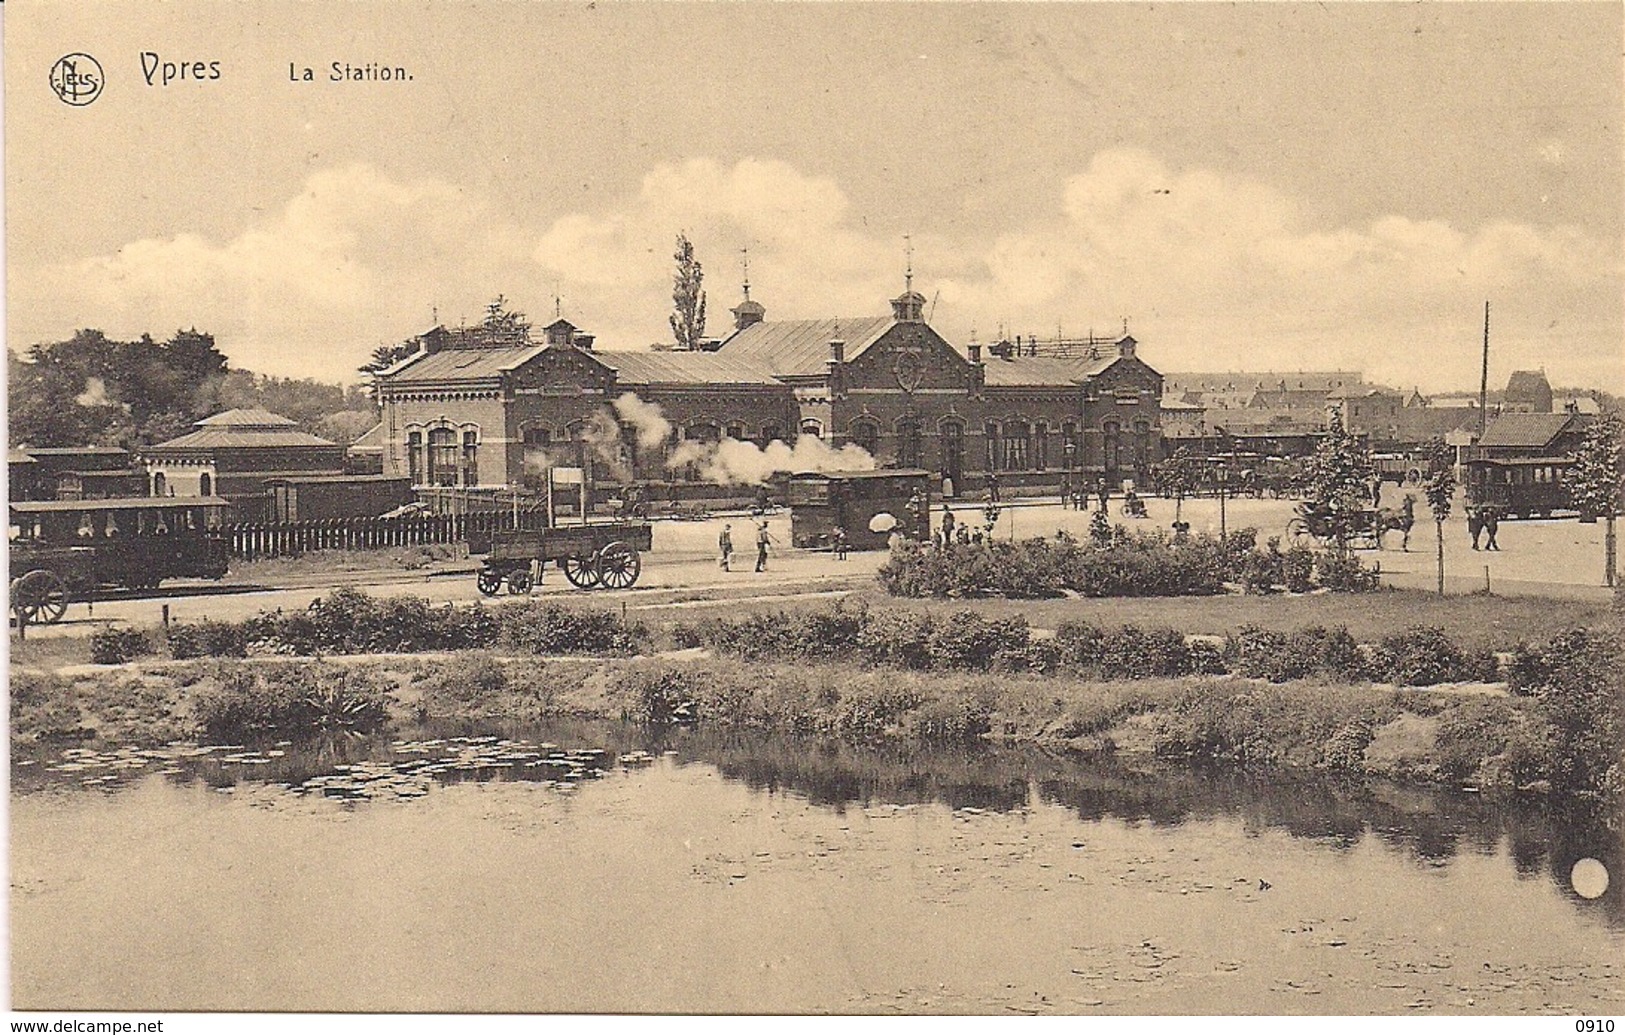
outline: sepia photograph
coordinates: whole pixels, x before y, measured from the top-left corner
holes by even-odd
[[[1514,1017],[1607,1033],[1625,1009],[1625,576],[1616,537],[1625,497],[1625,15],[1620,3],[839,3],[14,1],[4,5],[4,233],[9,601],[6,944],[8,1008],[44,1031],[186,1031],[188,1017],[314,1014],[319,1029],[406,1014],[897,1017]]]

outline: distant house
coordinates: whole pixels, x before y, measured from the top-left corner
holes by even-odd
[[[146,478],[129,451],[118,447],[89,446],[81,447],[24,447],[10,451],[7,457],[10,500],[85,500],[146,495]]]
[[[1513,371],[1503,394],[1503,410],[1510,413],[1527,413],[1552,414],[1554,409],[1553,391],[1543,371]]]
[[[1345,429],[1354,434],[1363,436],[1373,443],[1396,443],[1399,439],[1401,411],[1405,409],[1404,398],[1399,392],[1369,385],[1358,385],[1335,390],[1326,396],[1327,414],[1338,413]]]
[[[263,504],[269,479],[345,473],[345,447],[299,429],[293,420],[259,409],[234,409],[197,421],[192,432],[141,450],[152,496],[220,496],[239,504],[239,518],[255,519],[256,502]]]

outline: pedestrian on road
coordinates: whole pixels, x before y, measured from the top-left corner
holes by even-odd
[[[951,544],[953,540],[956,519],[950,507],[945,505],[942,521],[942,535],[944,544]]]
[[[1097,496],[1101,511],[1108,511],[1108,506],[1110,495],[1109,488],[1106,480],[1102,478],[1097,481]]]
[[[848,544],[846,533],[843,526],[836,525],[832,532],[832,543],[836,561],[847,561]]]
[[[1472,542],[1471,548],[1475,551],[1480,550],[1479,541],[1484,528],[1484,522],[1482,509],[1477,507],[1467,507],[1467,523]]]
[[[989,470],[986,479],[986,488],[989,501],[994,502],[998,502],[1000,498],[1000,493],[999,480],[996,471]]]
[[[757,553],[755,572],[759,573],[766,570],[769,546],[772,539],[769,533],[767,521],[763,520],[760,524],[756,535]]]
[[[734,548],[731,535],[731,524],[725,524],[719,536],[720,566],[724,571],[730,571],[730,559]]]
[[[1496,539],[1498,528],[1499,515],[1497,507],[1491,506],[1485,509],[1483,521],[1486,537],[1485,550],[1501,551]]]
[[[1379,477],[1373,480],[1371,492],[1372,504],[1374,508],[1380,508],[1381,504],[1382,484],[1382,479]]]

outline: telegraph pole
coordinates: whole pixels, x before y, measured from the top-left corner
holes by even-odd
[[[1478,436],[1481,441],[1486,433],[1487,425],[1487,387],[1490,320],[1490,303],[1486,299],[1481,374],[1481,384],[1479,396],[1479,421]]]

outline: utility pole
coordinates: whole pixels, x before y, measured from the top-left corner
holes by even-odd
[[[1481,441],[1486,433],[1487,425],[1487,387],[1490,320],[1490,303],[1486,299],[1485,312],[1480,391],[1479,396],[1479,423],[1478,436]]]

